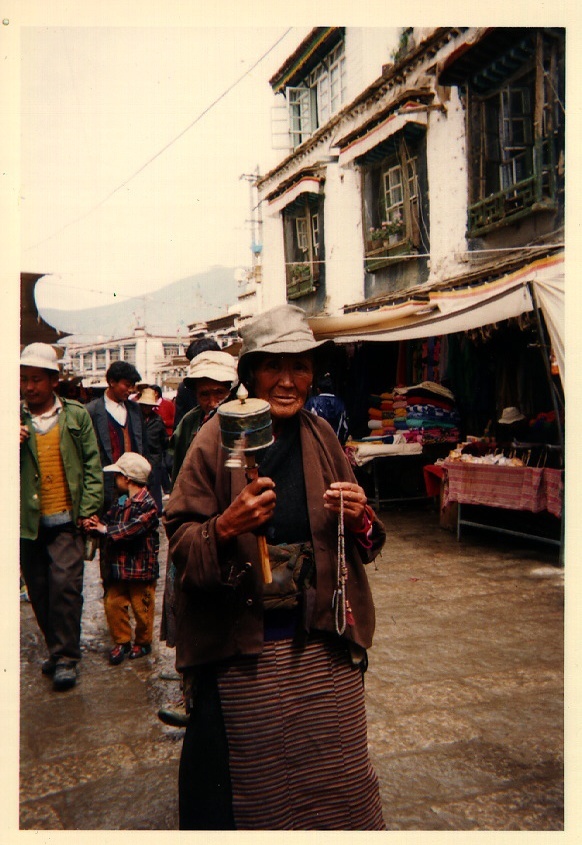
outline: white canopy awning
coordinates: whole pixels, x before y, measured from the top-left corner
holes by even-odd
[[[565,375],[564,336],[564,254],[560,253],[539,259],[512,273],[493,281],[472,286],[439,288],[427,287],[428,301],[421,301],[413,295],[406,302],[382,307],[372,311],[360,311],[344,314],[309,318],[309,323],[317,339],[332,338],[341,343],[363,341],[393,341],[434,336],[467,330],[494,323],[532,311],[534,307],[528,283],[531,284],[544,316],[562,379]]]

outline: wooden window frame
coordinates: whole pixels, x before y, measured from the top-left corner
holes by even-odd
[[[318,286],[320,278],[320,268],[322,257],[321,228],[323,205],[321,195],[318,200],[310,199],[305,195],[293,204],[292,208],[283,212],[283,219],[286,265],[286,288],[288,300],[293,300],[314,292]]]

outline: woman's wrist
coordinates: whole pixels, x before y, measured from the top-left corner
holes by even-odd
[[[367,505],[365,505],[360,524],[355,528],[350,529],[359,543],[366,548],[370,548],[372,544],[371,537],[373,526],[373,510]]]
[[[373,513],[371,509],[368,505],[365,505],[359,522],[356,527],[351,528],[353,533],[360,534],[368,534],[372,526],[373,520]]]
[[[224,544],[230,541],[233,535],[228,531],[228,528],[225,524],[226,521],[222,513],[215,519],[214,529],[216,540],[219,544]]]

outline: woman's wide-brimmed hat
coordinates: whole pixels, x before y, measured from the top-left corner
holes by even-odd
[[[525,416],[520,412],[518,408],[514,406],[511,406],[504,409],[501,416],[498,421],[499,424],[512,424],[524,420]]]
[[[291,305],[279,305],[259,315],[254,319],[241,327],[239,331],[242,339],[238,369],[241,378],[248,369],[249,359],[257,353],[278,354],[298,354],[315,350],[324,345],[329,345],[334,342],[329,340],[316,341],[312,331],[308,323],[306,314],[301,308]]]

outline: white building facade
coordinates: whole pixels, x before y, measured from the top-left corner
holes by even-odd
[[[507,272],[563,248],[564,198],[564,30],[524,28],[408,28],[403,30],[321,27],[313,29],[270,80],[277,101],[284,101],[288,149],[277,166],[257,181],[263,221],[262,283],[253,304],[257,313],[284,302],[295,302],[311,316],[336,315],[397,301],[407,291]]]

